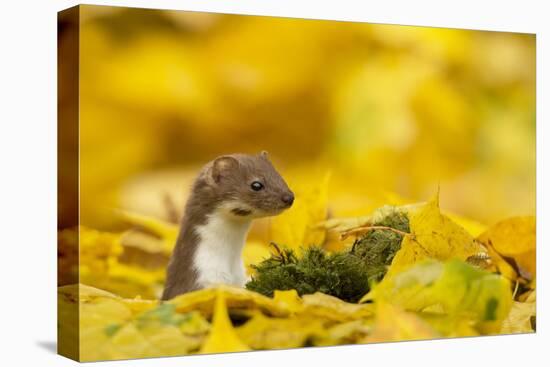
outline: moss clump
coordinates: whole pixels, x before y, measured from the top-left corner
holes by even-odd
[[[314,293],[318,291],[341,299],[350,302],[357,302],[369,289],[367,270],[362,259],[349,252],[345,252],[330,254],[318,247],[311,247],[306,250],[301,258],[297,258],[292,250],[285,249],[280,250],[275,246],[279,253],[253,267],[257,273],[250,282],[246,283],[246,288],[271,297],[275,290],[284,290],[295,289],[299,295]]]
[[[403,238],[402,234],[386,229],[376,229],[366,233],[362,238],[356,240],[353,245],[351,252],[363,259],[367,268],[367,273],[371,281],[380,281],[385,274],[394,257],[396,252],[400,249]],[[380,216],[378,220],[373,221],[373,225],[376,226],[392,228],[404,232],[410,232],[408,216],[403,212],[394,207],[385,207],[380,210],[386,215]]]
[[[318,291],[341,299],[349,302],[356,302],[369,291],[369,283],[374,281],[378,282],[383,278],[396,253],[400,249],[403,236],[403,232],[409,232],[409,221],[406,213],[394,207],[384,207],[374,213],[372,225],[382,229],[371,229],[362,237],[355,241],[351,250],[342,252],[328,253],[318,247],[311,247],[305,250],[303,256],[299,258],[290,250],[286,249],[280,250],[278,246],[274,244],[277,253],[253,267],[256,272],[251,281],[246,284],[246,288],[271,297],[275,290],[283,290],[296,289],[299,295],[314,293]]]

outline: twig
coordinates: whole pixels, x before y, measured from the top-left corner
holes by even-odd
[[[292,250],[288,249],[282,249],[274,242],[270,242],[270,244],[275,250],[277,254],[272,254],[272,256],[275,260],[279,261],[283,264],[287,264],[296,262],[297,259]]]
[[[360,227],[345,231],[342,232],[341,235],[340,239],[343,240],[347,238],[351,235],[363,234],[368,232],[372,230],[388,230],[398,234],[402,236],[406,236],[411,234],[394,228],[386,226],[362,226],[364,227]]]
[[[270,246],[272,246],[275,250],[277,254],[277,255],[282,256],[282,252],[278,245],[274,242],[270,242]]]
[[[512,299],[515,300],[516,295],[519,288],[519,281],[517,280],[516,279],[515,286],[513,293]]]

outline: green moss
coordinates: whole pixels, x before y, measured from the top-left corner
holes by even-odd
[[[396,253],[400,249],[403,235],[387,229],[376,229],[366,233],[362,238],[356,240],[352,248],[351,252],[355,254],[364,260],[367,267],[367,272],[370,280],[378,282],[383,278]],[[384,207],[385,215],[381,217],[373,223],[374,226],[389,227],[404,232],[409,232],[409,221],[407,215],[393,207]]]
[[[396,253],[400,248],[403,234],[387,229],[392,228],[402,232],[409,232],[409,222],[406,214],[394,207],[383,207],[375,213],[373,225],[386,228],[372,230],[356,241],[350,251],[328,253],[319,247],[311,247],[306,249],[299,259],[291,249],[281,249],[275,244],[276,254],[254,266],[256,272],[251,281],[246,284],[246,288],[271,297],[275,290],[284,290],[295,289],[300,295],[314,293],[318,291],[334,296],[349,302],[356,302],[369,291],[369,283],[373,281],[381,281]]]
[[[353,254],[346,252],[330,254],[318,247],[311,247],[306,250],[301,258],[297,258],[291,250],[284,249],[274,256],[262,262],[255,266],[256,274],[251,281],[246,284],[246,288],[271,297],[275,290],[284,290],[295,289],[300,295],[320,292],[337,297],[348,302],[357,302],[369,289],[368,277],[364,263],[360,258]]]

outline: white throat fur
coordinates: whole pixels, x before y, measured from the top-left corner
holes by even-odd
[[[221,208],[209,215],[205,224],[194,229],[199,237],[199,241],[193,262],[197,275],[197,282],[200,287],[210,287],[219,284],[228,284],[238,286],[244,286],[247,280],[242,256],[242,252],[251,223],[251,218],[239,218],[232,215],[226,210]]]

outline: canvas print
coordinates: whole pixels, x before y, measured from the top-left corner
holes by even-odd
[[[535,35],[529,34],[257,16],[83,5],[58,13],[58,352],[77,361],[93,361],[451,338],[536,332]]]

